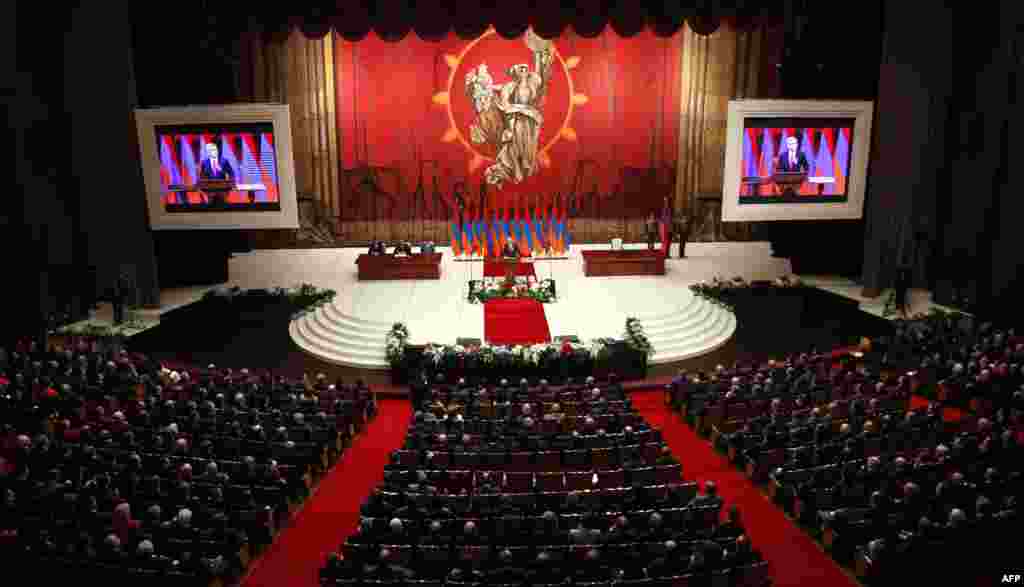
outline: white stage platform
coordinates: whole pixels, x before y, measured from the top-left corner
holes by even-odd
[[[483,306],[465,301],[468,281],[481,278],[483,263],[456,262],[445,247],[440,280],[358,282],[354,261],[363,249],[330,249],[259,251],[238,256],[231,261],[232,284],[245,288],[290,285],[306,282],[339,292],[334,303],[291,323],[290,336],[301,349],[328,362],[355,367],[386,370],[385,335],[396,320],[408,324],[411,342],[453,344],[458,337],[484,338]],[[676,361],[710,352],[725,343],[736,329],[735,315],[692,295],[687,286],[714,277],[742,276],[747,279],[772,279],[790,272],[789,261],[771,257],[769,243],[692,243],[687,246],[688,259],[668,259],[665,277],[584,277],[580,250],[606,249],[608,245],[574,245],[568,259],[535,261],[538,278],[554,278],[559,300],[544,307],[552,336],[575,335],[585,341],[600,337],[621,337],[627,316],[639,317],[656,351],[650,362],[657,364]],[[643,248],[640,243],[626,248]]]

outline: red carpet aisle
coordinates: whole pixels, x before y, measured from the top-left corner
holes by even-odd
[[[531,345],[550,341],[550,332],[542,303],[532,299],[499,299],[489,301],[484,304],[484,331],[486,342],[497,345]]]
[[[484,261],[484,277],[504,277],[506,268],[504,263],[500,261]],[[516,273],[517,276],[530,276],[535,275],[534,263],[530,262],[521,262],[517,264]]]
[[[761,551],[769,563],[774,587],[804,586],[833,587],[853,587],[857,586],[815,542],[791,521],[737,469],[713,450],[709,442],[696,435],[679,416],[674,414],[665,407],[663,393],[648,391],[631,394],[632,400],[639,412],[651,425],[659,428],[672,453],[678,456],[682,463],[684,478],[702,483],[707,480],[714,480],[727,506],[735,504],[740,508],[742,519],[754,546]]]
[[[360,504],[383,478],[383,472],[391,451],[400,448],[405,436],[411,415],[410,403],[405,400],[379,399],[379,414],[345,454],[343,458],[320,483],[315,493],[293,520],[292,525],[281,533],[268,551],[254,562],[247,576],[242,582],[243,587],[274,587],[289,586],[312,587],[319,584],[319,570],[323,565],[328,553],[334,551],[343,543],[344,539],[358,528]]]
[[[947,422],[955,422],[961,420],[964,416],[964,412],[959,408],[952,406],[943,406],[943,420]],[[923,397],[914,394],[910,399],[910,408],[914,410],[921,409],[927,407],[929,403],[929,400]]]

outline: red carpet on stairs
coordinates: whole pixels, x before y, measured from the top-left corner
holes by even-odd
[[[291,526],[279,533],[269,550],[252,562],[247,575],[240,584],[244,587],[275,587],[290,586],[313,587],[319,584],[319,570],[323,565],[328,553],[336,551],[346,538],[357,530],[359,523],[360,507],[364,499],[383,479],[384,468],[388,461],[390,452],[402,447],[411,415],[411,406],[408,401],[399,399],[385,399],[378,402],[379,413],[331,471],[320,482],[314,493],[294,517]]]
[[[708,441],[698,436],[679,416],[665,407],[663,393],[647,391],[631,393],[632,400],[640,414],[653,426],[661,429],[663,437],[672,452],[681,461],[684,479],[697,481],[702,484],[708,480],[714,481],[727,506],[737,504],[754,547],[760,550],[769,564],[774,587],[806,586],[827,587],[854,587],[858,585],[802,530],[785,516],[781,509],[772,504],[745,475],[714,450]]]
[[[505,263],[500,261],[485,261],[483,275],[486,277],[504,277],[506,273]],[[535,275],[534,263],[530,262],[521,262],[517,264],[516,273],[517,276],[528,276]]]
[[[484,304],[484,334],[486,342],[497,345],[529,345],[548,342],[552,339],[542,303],[532,299],[499,299],[489,301]]]

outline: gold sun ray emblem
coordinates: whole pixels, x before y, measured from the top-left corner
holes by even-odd
[[[529,28],[523,38],[524,43],[534,56],[533,67],[525,64],[511,66],[507,72],[511,79],[504,83],[496,83],[486,65],[482,64],[468,71],[463,84],[455,77],[467,55],[479,42],[496,33],[493,28],[468,44],[457,54],[445,54],[443,58],[450,71],[445,90],[436,92],[431,99],[434,106],[445,109],[449,125],[440,140],[447,143],[459,142],[469,153],[468,169],[471,174],[486,166],[485,175],[488,183],[499,188],[505,183],[518,183],[536,172],[538,168],[549,168],[552,164],[549,151],[560,139],[575,143],[580,139],[571,124],[574,110],[588,103],[587,95],[575,91],[571,71],[579,67],[581,56],[563,57],[553,42],[541,39]],[[565,118],[545,144],[537,145],[541,127],[545,116],[540,110],[553,67],[561,67],[568,85],[568,101]],[[469,128],[468,137],[456,123],[451,102],[464,94],[476,112],[476,118]]]

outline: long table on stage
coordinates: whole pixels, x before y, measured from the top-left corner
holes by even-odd
[[[583,250],[582,254],[584,261],[584,272],[586,276],[646,275],[665,275],[665,255],[659,250],[621,250],[617,251],[605,250]]]
[[[440,271],[441,253],[431,253],[406,256],[378,255],[361,254],[356,260],[359,280],[389,280],[412,279],[440,279]]]

